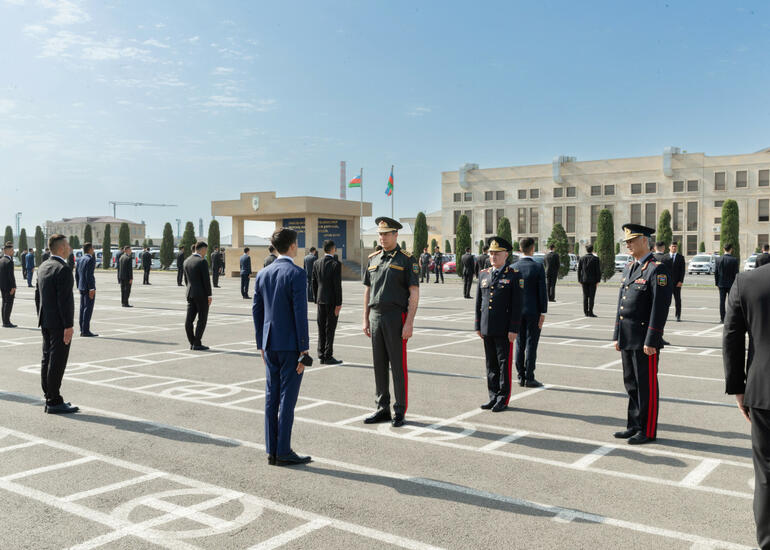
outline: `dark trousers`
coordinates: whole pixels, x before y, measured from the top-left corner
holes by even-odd
[[[264,351],[263,356],[266,367],[265,423],[266,450],[268,454],[280,456],[288,455],[291,451],[291,436],[294,418],[294,412],[303,375],[296,372],[300,352],[294,351]]]
[[[122,305],[128,305],[129,299],[132,284],[128,281],[120,281],[121,295],[121,301]]]
[[[313,291],[312,285],[312,281],[311,277],[307,277],[307,295],[308,301],[313,302],[317,301],[316,300]]]
[[[35,270],[27,270],[26,274],[26,278],[28,285],[28,287],[32,287],[32,281],[33,271]]]
[[[218,284],[220,273],[220,269],[217,267],[212,270],[212,274],[213,286],[217,288]]]
[[[593,312],[595,297],[597,287],[597,283],[582,283],[583,301],[583,309],[585,315],[593,314]]]
[[[336,306],[329,304],[317,304],[318,343],[318,351],[319,359],[322,360],[333,357],[333,344],[338,318],[334,313]]]
[[[502,336],[483,336],[486,364],[488,392],[490,400],[495,399],[498,403],[503,402],[506,406],[510,400],[511,388],[513,347],[513,343],[509,342],[507,335]]]
[[[754,501],[753,505],[755,521],[757,528],[757,540],[760,550],[770,550],[770,410],[756,409],[750,409],[751,422],[752,449],[755,477]]]
[[[63,341],[64,329],[53,329],[41,328],[43,338],[41,370],[41,383],[43,392],[47,405],[58,405],[64,402],[60,392],[61,385],[67,362],[70,349],[70,345],[65,345]]]
[[[187,310],[185,322],[185,329],[190,345],[201,345],[201,341],[207,322],[209,307],[207,296],[202,298],[187,298]],[[197,322],[193,331],[193,323],[197,316]]]
[[[727,288],[719,287],[719,301],[720,321],[724,323],[725,313],[725,302],[730,290],[731,289]]]
[[[438,283],[439,281],[439,276],[440,278],[442,283],[444,283],[443,270],[441,266],[437,266],[434,270],[435,274],[436,274],[436,278],[435,282]]]
[[[244,298],[248,297],[249,277],[251,277],[247,274],[242,274],[240,275],[241,281],[241,293]]]
[[[10,291],[2,291],[2,305],[0,309],[0,316],[2,319],[2,324],[5,325],[12,324],[10,319],[14,301],[15,295],[11,294]]]
[[[639,431],[651,438],[656,438],[659,403],[658,370],[659,352],[650,356],[646,355],[643,350],[621,350],[624,384],[629,397],[627,428]]]
[[[463,273],[463,282],[464,298],[470,298],[471,296],[470,294],[473,282],[473,272],[469,276]]]
[[[420,282],[426,281],[424,282],[428,283],[430,282],[430,274],[429,265],[423,265],[421,269],[421,277]]]
[[[529,381],[534,379],[534,373],[536,365],[537,351],[541,330],[538,326],[539,322],[539,315],[532,316],[526,315],[521,318],[519,331],[516,342],[516,354],[515,361],[519,380]]]
[[[558,276],[554,275],[555,276],[546,276],[547,290],[548,301],[555,301],[555,288]]]
[[[144,268],[143,271],[143,284],[149,284],[149,282],[150,268]]]
[[[184,274],[183,266],[177,265],[177,282],[178,286],[182,286],[182,282]]]
[[[405,414],[408,407],[408,381],[406,341],[402,339],[402,328],[407,315],[398,310],[384,311],[370,310],[370,323],[376,391],[376,401],[378,410],[382,409],[389,410],[390,400],[388,369],[389,365],[393,381],[393,387],[395,398],[393,409],[396,414]]]
[[[681,287],[674,285],[673,290],[673,295],[675,303],[675,315],[678,320],[681,316]]]
[[[90,323],[94,306],[94,299],[89,298],[89,291],[80,290],[80,299],[79,322],[80,332],[86,334],[90,333]]]

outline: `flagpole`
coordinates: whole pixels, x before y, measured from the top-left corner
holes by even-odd
[[[394,219],[394,183],[391,192],[391,218]],[[391,170],[391,176],[393,173],[394,165],[392,165]]]
[[[361,180],[360,187],[360,210],[359,225],[360,247],[360,275],[363,280],[364,265],[363,267],[364,260],[363,235],[362,223],[363,211],[363,168],[361,168],[360,175]]]

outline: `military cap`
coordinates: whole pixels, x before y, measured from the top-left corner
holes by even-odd
[[[624,231],[624,235],[623,240],[627,242],[637,237],[643,236],[647,237],[651,237],[655,233],[655,229],[645,226],[638,224],[629,224],[631,223],[621,226]]]
[[[3,250],[4,249],[13,248],[13,242],[11,241],[6,241],[4,244]]]
[[[395,232],[399,230],[403,227],[399,222],[391,218],[387,217],[379,217],[374,221],[377,225],[377,232],[382,233]]]
[[[489,247],[489,252],[502,252],[504,251],[509,252],[512,248],[511,244],[505,239],[498,236],[494,236],[487,239],[487,244]]]

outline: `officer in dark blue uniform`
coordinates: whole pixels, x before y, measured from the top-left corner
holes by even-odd
[[[623,228],[626,245],[634,260],[625,267],[621,283],[613,338],[616,350],[621,352],[624,382],[629,397],[627,430],[614,433],[615,438],[628,439],[629,444],[641,444],[654,441],[656,437],[659,395],[657,376],[660,351],[664,347],[663,334],[672,296],[671,274],[665,264],[656,260],[649,247],[649,240],[655,229],[635,224],[625,224]]]
[[[480,271],[476,297],[475,316],[475,332],[483,339],[485,352],[489,401],[481,406],[482,409],[490,409],[494,412],[500,412],[507,408],[511,392],[513,345],[517,335],[521,313],[521,301],[520,274],[507,264],[507,258],[512,245],[504,239],[496,236],[488,239],[491,267]]]
[[[519,273],[521,278],[519,282],[522,293],[522,305],[519,335],[517,339],[515,361],[518,374],[519,385],[534,388],[543,386],[534,377],[539,340],[548,305],[545,270],[542,265],[534,261],[533,257],[534,249],[534,239],[527,237],[520,240],[520,247],[523,254],[520,260],[513,265],[514,270]]]

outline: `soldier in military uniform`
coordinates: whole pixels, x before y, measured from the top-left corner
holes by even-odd
[[[517,335],[521,313],[521,302],[520,273],[507,263],[507,257],[512,245],[504,239],[496,236],[488,239],[491,267],[480,271],[476,297],[475,316],[475,333],[483,339],[485,352],[489,401],[481,405],[482,409],[500,412],[507,408],[511,392],[513,345]]]
[[[363,331],[372,340],[373,360],[375,377],[377,410],[363,422],[369,424],[391,421],[394,427],[402,427],[408,404],[408,379],[406,345],[413,332],[413,325],[419,299],[419,283],[420,269],[417,260],[397,245],[398,230],[403,226],[392,218],[380,217],[375,220],[378,227],[379,239],[382,249],[370,255],[363,283],[366,287],[364,297]],[[394,414],[391,418],[388,368],[389,364],[393,380],[395,399],[393,407]]]
[[[627,439],[629,444],[643,444],[656,440],[659,394],[657,378],[660,350],[664,347],[663,334],[672,295],[672,287],[668,268],[661,262],[656,261],[649,248],[649,240],[655,229],[635,224],[625,224],[623,228],[626,245],[634,260],[625,267],[619,293],[618,306],[613,338],[615,347],[621,354],[625,387],[629,396],[627,430],[614,433],[615,438]]]

